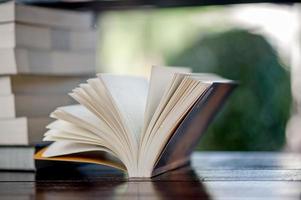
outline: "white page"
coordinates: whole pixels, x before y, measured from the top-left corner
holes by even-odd
[[[47,136],[60,136],[72,139],[73,138],[77,139],[79,138],[83,138],[88,139],[94,142],[103,143],[103,138],[86,129],[80,127],[68,122],[60,120],[57,120],[47,125],[47,127],[45,128],[50,129],[44,135],[44,140],[48,139],[47,138]]]
[[[78,143],[66,141],[57,141],[48,146],[47,150],[43,153],[43,157],[50,157],[66,155],[70,154],[77,153],[92,151],[103,151],[111,153],[111,151],[106,148],[100,146],[88,144]]]
[[[75,104],[77,105],[62,106],[57,108],[51,115],[51,117],[58,111],[63,111],[79,119],[92,125],[100,128],[100,130],[102,130],[105,126],[107,131],[108,127],[106,127],[104,123],[102,125],[102,121],[84,106],[79,104]],[[100,126],[101,125],[103,126]]]
[[[171,67],[153,66],[152,68],[150,80],[149,89],[147,97],[147,102],[145,110],[145,119],[144,128],[146,128],[155,112],[165,91],[168,87],[175,73],[187,73],[191,72],[191,68],[175,67]]]
[[[129,130],[136,138],[138,142],[138,140],[142,131],[142,128],[144,120],[144,111],[146,103],[147,92],[148,88],[148,83],[146,79],[138,77],[128,76],[122,76],[107,74],[98,74],[99,77],[104,83],[107,88],[107,91],[110,92],[112,99],[116,105],[124,121],[124,123]]]

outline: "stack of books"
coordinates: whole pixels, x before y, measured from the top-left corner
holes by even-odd
[[[89,12],[78,12],[46,8],[24,5],[20,5],[13,2],[0,3],[0,131],[0,170],[35,170],[33,157],[35,145],[41,142],[45,131],[45,127],[51,120],[48,115],[58,106],[67,105],[74,102],[67,94],[76,86],[95,73],[96,31],[93,27],[93,15]]]

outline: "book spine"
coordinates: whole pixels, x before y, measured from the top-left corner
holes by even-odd
[[[14,145],[16,146],[1,146],[0,149],[0,161],[1,159],[0,166],[0,170],[7,170],[12,171],[10,170],[19,171],[31,171],[35,170],[35,165],[33,157],[34,155],[34,147],[29,146],[29,147],[22,146],[18,146]]]
[[[11,95],[0,95],[0,119],[12,118],[16,117],[15,106],[15,100],[14,95],[10,94]]]
[[[11,47],[9,48],[15,47],[16,43],[16,39],[15,34],[16,33],[15,24],[13,23],[6,23],[4,24],[0,24],[0,48],[4,48]]]
[[[23,23],[34,24],[38,25],[55,27],[75,29],[76,30],[80,30],[91,29],[93,26],[93,17],[92,12],[72,11],[63,10],[47,8],[35,7],[36,6],[18,5],[15,6],[15,21],[21,22]]]
[[[29,144],[28,137],[28,132],[27,119],[24,117],[20,117],[22,118],[8,119],[1,119],[0,122],[0,129],[6,131],[1,131],[0,136],[0,145],[27,145]]]
[[[0,44],[0,48],[26,48],[33,49],[52,50],[56,50],[82,52],[90,52],[92,53],[96,51],[96,46],[95,42],[97,34],[95,30],[77,31],[70,30],[57,28],[36,26],[20,24],[16,23],[8,23],[0,25],[0,37],[2,42]]]
[[[29,49],[0,49],[0,74],[25,74],[48,75],[58,75],[62,76],[79,75],[88,75],[95,74],[95,68],[96,62],[94,53],[77,53],[65,51],[48,51]]]
[[[16,58],[15,54],[14,49],[0,49],[0,75],[15,74],[17,73],[17,69]]]
[[[1,76],[0,79],[0,96],[7,95],[13,94],[12,93],[11,80],[9,76]]]

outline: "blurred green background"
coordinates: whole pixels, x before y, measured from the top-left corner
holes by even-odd
[[[211,150],[279,150],[284,144],[286,123],[290,115],[290,104],[291,100],[290,87],[290,80],[288,72],[283,68],[276,53],[266,40],[262,36],[258,35],[252,34],[244,30],[232,30],[225,32],[208,36],[198,40],[195,44],[169,60],[170,65],[190,66],[194,71],[201,72],[213,72],[228,78],[239,81],[239,86],[230,99],[224,110],[220,113],[215,121],[210,127],[200,144],[198,149]]]
[[[239,86],[233,94],[223,109],[218,115],[199,144],[198,150],[235,150],[246,151],[281,150],[285,143],[285,132],[286,124],[290,116],[292,99],[291,95],[289,66],[285,63],[269,40],[263,35],[251,29],[239,26],[229,17],[234,8],[226,7],[204,7],[202,8],[190,8],[155,10],[123,11],[107,12],[100,16],[99,25],[100,33],[98,71],[147,75],[151,65],[187,66],[192,68],[194,72],[212,72],[239,82]]]

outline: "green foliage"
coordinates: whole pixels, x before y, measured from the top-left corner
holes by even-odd
[[[250,33],[244,30],[232,30],[226,32],[207,36],[202,38],[192,46],[174,57],[169,59],[168,65],[177,66],[190,66],[196,72],[212,72],[231,79],[239,81],[239,86],[232,95],[222,111],[216,118],[201,141],[198,149],[207,150],[278,150],[283,146],[285,138],[285,126],[289,116],[291,100],[290,81],[289,73],[284,69],[271,45],[260,35]]]

